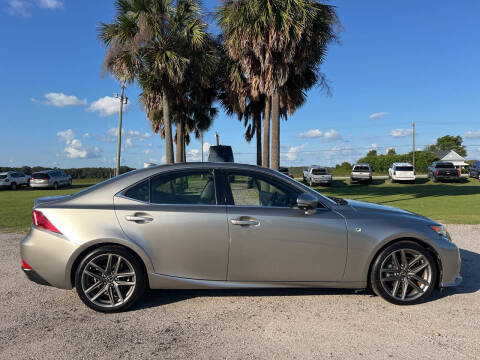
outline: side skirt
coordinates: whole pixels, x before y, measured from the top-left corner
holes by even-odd
[[[214,289],[223,288],[227,289],[238,288],[334,288],[357,289],[363,289],[367,286],[366,282],[324,282],[326,281],[318,282],[246,282],[215,280],[207,280],[184,278],[152,273],[148,273],[150,289]]]

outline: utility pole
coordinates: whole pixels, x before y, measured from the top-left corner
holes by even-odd
[[[415,122],[412,123],[412,128],[413,132],[412,130],[413,140],[413,163],[412,163],[414,170],[415,168]]]
[[[220,145],[219,140],[219,136],[217,132],[216,131],[215,137],[216,135],[216,145],[219,146]]]
[[[127,104],[128,100],[128,98],[124,96],[124,91],[126,86],[125,79],[122,83],[121,92],[120,98],[117,93],[114,94],[115,98],[119,99],[120,101],[119,121],[118,132],[117,158],[116,161],[116,176],[120,175],[120,167],[121,145],[122,123],[123,107],[123,103]]]

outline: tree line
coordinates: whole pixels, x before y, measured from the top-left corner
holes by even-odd
[[[186,161],[185,148],[192,135],[197,136],[209,129],[218,110],[212,105],[218,100],[228,114],[236,116],[244,123],[246,141],[257,140],[257,165],[278,169],[280,162],[280,118],[287,119],[306,101],[307,91],[317,84],[328,93],[329,89],[326,77],[320,70],[330,44],[337,41],[341,25],[334,7],[314,0],[224,0],[215,12],[215,19],[221,34],[214,36],[208,32],[208,23],[198,0],[115,0],[117,12],[112,22],[99,24],[98,37],[105,47],[104,70],[124,84],[136,83],[141,89],[140,102],[154,131],[165,139],[167,164]],[[174,160],[174,143],[176,155]]]
[[[61,170],[65,172],[73,178],[71,179],[107,179],[113,177],[114,173],[112,168],[98,167],[72,168],[62,169],[37,166],[29,167],[31,166],[23,166],[21,167],[0,167],[0,172],[13,171],[17,171],[21,172],[25,174],[31,175],[36,172],[40,172],[46,170]],[[135,169],[127,166],[120,166],[120,173],[130,172]]]

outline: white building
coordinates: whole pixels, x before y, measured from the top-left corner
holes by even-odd
[[[470,165],[465,162],[465,159],[456,152],[453,150],[440,150],[434,152],[440,159],[440,161],[452,162],[455,166],[457,168],[462,168]]]

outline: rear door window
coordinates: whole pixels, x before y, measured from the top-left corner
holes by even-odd
[[[150,200],[150,189],[149,180],[146,180],[134,186],[127,190],[124,194],[124,196],[132,199],[141,201],[145,202],[149,202]]]

